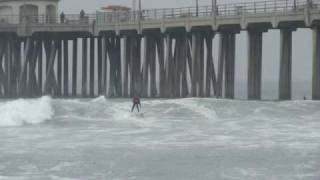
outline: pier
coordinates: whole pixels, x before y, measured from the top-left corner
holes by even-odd
[[[164,9],[149,9],[116,13],[98,12],[94,14],[55,16],[48,16],[44,14],[22,16],[20,15],[0,15],[0,98],[34,97],[49,95],[56,97],[95,97],[103,95],[107,97],[130,97],[138,93],[141,97],[162,98],[211,97],[234,99],[235,95],[235,65],[236,35],[242,31],[248,31],[248,100],[261,100],[263,35],[271,29],[280,29],[280,55],[279,100],[290,100],[292,89],[292,33],[299,28],[308,28],[313,30],[313,49],[312,90],[312,98],[320,101],[320,0],[278,0],[276,1],[259,1],[247,3],[227,4],[213,4],[201,7],[174,8]],[[214,38],[220,36],[218,61],[215,65],[212,47]]]

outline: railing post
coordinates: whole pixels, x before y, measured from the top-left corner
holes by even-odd
[[[225,15],[227,15],[228,14],[227,9],[227,5],[225,5]]]
[[[164,20],[166,16],[166,12],[164,8],[163,10],[163,18]]]
[[[138,14],[138,21],[139,33],[140,33],[142,29],[141,30],[141,25],[142,11],[141,4],[141,0],[139,0],[138,9],[139,7]]]

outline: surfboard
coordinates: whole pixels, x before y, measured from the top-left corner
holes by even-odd
[[[140,113],[136,112],[132,114],[136,117],[143,118],[144,117],[144,113],[140,112],[138,112]]]

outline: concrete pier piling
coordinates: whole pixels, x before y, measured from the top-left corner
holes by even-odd
[[[73,57],[72,66],[72,96],[75,97],[77,96],[77,88],[78,82],[77,84],[77,79],[78,71],[77,73],[78,67],[78,40],[79,39],[75,38],[72,43],[73,47],[73,52],[72,59]]]
[[[235,82],[235,33],[228,33],[227,48],[225,58],[225,98],[229,99],[233,99],[234,98]]]
[[[320,100],[320,27],[314,27],[313,30],[313,63],[312,82],[312,99],[315,100]]]
[[[280,62],[279,91],[279,100],[291,100],[291,92],[292,72],[292,29],[281,29],[280,34],[281,32],[281,43],[280,48],[281,46],[280,55]]]
[[[57,46],[58,46],[57,63],[56,67],[57,69],[57,86],[58,84],[57,90],[58,88],[57,96],[62,96],[62,89],[63,77],[62,79],[63,71],[62,73],[63,65],[63,57],[62,42],[63,41],[59,40]]]
[[[151,38],[150,39],[150,53],[149,60],[150,78],[150,97],[155,98],[157,96],[156,75],[156,45],[155,38],[153,37]]]
[[[90,57],[89,70],[90,80],[89,78],[90,84],[89,82],[90,86],[89,90],[90,96],[91,97],[95,97],[95,39],[96,38],[92,37],[90,39]]]
[[[251,100],[260,100],[261,98],[261,94],[262,68],[262,37],[263,31],[253,29],[255,30],[249,30],[248,33],[248,37],[249,41],[248,46],[248,54],[249,58],[248,63],[248,99]]]
[[[98,45],[97,53],[97,57],[98,63],[97,61],[98,67],[98,75],[97,73],[98,79],[97,77],[98,81],[97,83],[98,89],[98,94],[99,96],[103,95],[102,80],[103,69],[102,50],[102,41],[101,37],[98,37],[97,40],[97,47]]]
[[[64,63],[63,68],[63,95],[64,97],[68,97],[69,95],[69,43],[68,39],[64,39],[63,42],[63,65]]]
[[[223,89],[223,71],[225,66],[226,52],[227,48],[228,50],[227,43],[228,37],[226,33],[222,33],[220,34],[219,47],[219,52],[218,67],[217,84],[217,92],[215,93],[217,98],[222,98],[223,94],[222,95]]]
[[[196,97],[198,96],[199,84],[199,62],[198,62],[200,58],[200,46],[201,41],[200,37],[201,37],[200,33],[193,33],[192,36],[192,75],[191,82],[192,80],[191,89],[191,93],[192,97]]]
[[[102,94],[105,95],[107,94],[107,66],[108,68],[107,63],[108,65],[107,58],[108,60],[107,56],[106,41],[106,36],[104,35],[102,35],[102,64]]]
[[[123,75],[124,73],[123,82],[123,97],[128,97],[128,74],[130,58],[131,54],[130,53],[131,44],[130,39],[126,34],[123,39],[123,50],[124,64]]]
[[[165,60],[166,78],[166,83],[165,81],[166,86],[165,97],[168,98],[173,97],[172,90],[172,73],[173,75],[172,64],[173,57],[172,48],[172,38],[170,34],[167,34],[165,38],[165,44],[166,48],[165,53]]]
[[[87,97],[87,60],[88,56],[87,51],[88,47],[87,44],[87,38],[83,38],[82,41],[82,97]]]

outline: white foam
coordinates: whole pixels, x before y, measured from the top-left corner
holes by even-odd
[[[197,99],[190,98],[188,99],[184,99],[177,101],[175,101],[175,103],[189,109],[190,110],[194,112],[199,114],[205,118],[209,120],[218,120],[217,114],[213,108],[208,108],[207,106],[203,105],[203,103],[198,101]]]
[[[0,104],[0,127],[19,126],[27,124],[38,124],[43,122],[51,118],[52,118],[53,114],[54,114],[51,102],[53,100],[49,97],[41,97],[43,98],[29,100],[23,99],[16,100],[3,103]]]
[[[91,102],[96,103],[105,103],[106,101],[106,100],[105,96],[100,96],[92,100],[91,101]]]

